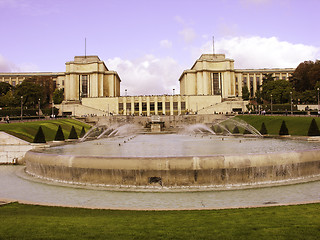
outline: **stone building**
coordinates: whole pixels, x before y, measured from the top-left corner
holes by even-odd
[[[247,102],[242,100],[242,87],[246,84],[253,97],[257,89],[262,84],[263,78],[263,74],[270,73],[277,79],[288,79],[295,69],[290,68],[286,69],[234,69],[234,60],[226,58],[224,54],[202,54],[190,69],[184,71],[179,78],[180,86],[180,94],[168,95],[121,96],[120,95],[120,86],[121,80],[117,72],[109,70],[103,61],[100,60],[98,56],[76,56],[73,61],[66,62],[66,71],[53,73],[0,73],[0,80],[15,86],[27,78],[34,76],[42,76],[51,77],[57,88],[64,88],[65,98],[64,103],[55,107],[60,108],[60,113],[66,113],[74,115],[85,115],[89,114],[102,115],[116,114],[117,115],[170,115],[222,113],[245,110]]]

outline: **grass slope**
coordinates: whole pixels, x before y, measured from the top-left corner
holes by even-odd
[[[98,210],[24,205],[15,203],[0,207],[0,239],[320,239],[320,204],[243,209],[189,211],[131,211],[109,210]]]
[[[6,132],[29,142],[32,142],[37,131],[40,125],[42,127],[44,134],[46,138],[46,141],[50,141],[54,140],[55,135],[57,131],[59,125],[61,125],[65,138],[69,137],[68,136],[73,125],[74,126],[79,136],[83,125],[87,132],[90,126],[79,121],[72,119],[60,119],[58,120],[49,120],[29,122],[22,122],[6,124],[0,124],[0,131]]]
[[[243,120],[250,124],[258,130],[260,130],[262,122],[264,122],[268,131],[269,135],[278,135],[283,120],[285,121],[290,135],[305,136],[307,136],[309,127],[313,118],[311,117],[302,117],[280,116],[271,116],[251,115],[240,115],[235,117]],[[315,119],[319,128],[320,126],[320,118],[315,117]]]

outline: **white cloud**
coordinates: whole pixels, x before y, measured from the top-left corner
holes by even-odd
[[[13,63],[6,59],[0,54],[0,72],[34,72],[39,71],[39,70],[38,66],[32,63],[23,63],[18,65]]]
[[[284,67],[295,68],[301,62],[308,60],[315,60],[320,57],[320,48],[313,46],[301,44],[295,44],[285,41],[280,41],[277,37],[266,38],[255,36],[253,37],[236,37],[220,40],[215,42],[215,52],[226,54],[226,57],[231,58],[235,60],[235,68],[286,68]],[[207,42],[201,49],[193,50],[193,54],[212,53],[212,42]]]
[[[196,34],[193,28],[189,27],[185,27],[183,30],[179,31],[179,33],[183,38],[185,42],[189,44],[193,42],[195,40],[196,36]]]
[[[171,48],[172,46],[172,42],[168,40],[161,40],[160,42],[160,46],[164,48]]]
[[[123,95],[126,88],[128,95],[146,95],[155,94],[153,95],[171,94],[173,89],[175,89],[177,94],[179,91],[179,82],[178,80],[183,70],[183,68],[173,59],[169,57],[163,58],[157,58],[152,55],[146,55],[141,58],[133,60],[127,60],[116,57],[117,58],[110,59],[106,62],[108,69],[117,71],[122,81],[121,84],[121,95]]]

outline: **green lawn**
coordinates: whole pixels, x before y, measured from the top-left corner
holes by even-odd
[[[188,211],[145,211],[97,210],[38,206],[13,203],[0,207],[0,239],[126,239],[320,239],[320,204],[243,209]]]
[[[58,120],[47,120],[41,121],[25,122],[21,122],[6,124],[0,124],[0,131],[3,131],[13,135],[29,142],[33,142],[34,137],[38,130],[39,126],[41,126],[47,141],[51,141],[54,140],[55,135],[57,131],[59,125],[61,125],[65,138],[67,139],[71,130],[72,126],[74,126],[79,136],[83,125],[87,131],[90,127],[90,126],[82,122],[72,119],[60,119]]]
[[[305,136],[307,136],[308,130],[311,122],[313,118],[311,117],[302,117],[280,116],[273,116],[251,115],[239,115],[234,118],[237,119],[241,119],[245,121],[250,124],[258,130],[260,130],[262,122],[264,122],[268,131],[269,134],[274,135],[278,135],[282,121],[285,120],[290,135]],[[318,127],[320,127],[320,117],[315,117]]]

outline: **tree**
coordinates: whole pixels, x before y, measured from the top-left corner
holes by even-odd
[[[307,61],[300,63],[293,73],[291,79],[290,77],[290,81],[296,90],[296,91],[301,92],[308,90],[313,90],[318,81],[319,83],[320,81],[320,61],[318,60],[314,62],[312,61]]]
[[[28,82],[33,83],[40,86],[42,90],[42,94],[41,101],[42,99],[42,104],[48,104],[52,101],[53,93],[56,88],[55,83],[52,76],[33,76],[29,78],[28,78],[22,82]]]
[[[17,98],[20,99],[20,96],[23,96],[23,105],[36,107],[39,101],[39,99],[43,100],[43,90],[41,86],[31,82],[25,81],[24,81],[16,87],[16,89],[15,93]]]
[[[253,133],[248,130],[246,128],[243,133],[244,134],[251,134]]]
[[[265,73],[267,74],[263,74],[263,78],[262,81],[263,79],[262,87],[264,83],[265,84],[266,84],[270,82],[274,82],[275,81],[275,77],[271,76],[274,74],[272,73]]]
[[[38,130],[35,136],[33,143],[46,143],[45,137],[41,126],[39,126]]]
[[[240,132],[237,126],[235,126],[233,130],[233,134],[239,134]]]
[[[83,126],[79,136],[81,139],[85,134],[86,132],[84,126]]]
[[[75,126],[72,126],[68,139],[78,139],[78,136],[74,127]]]
[[[53,98],[54,104],[61,104],[64,99],[64,89],[55,89],[55,91],[53,93]]]
[[[5,95],[11,90],[14,88],[8,83],[4,82],[0,82],[0,96]]]
[[[286,128],[286,124],[284,120],[283,120],[279,131],[279,135],[289,135],[289,132],[287,126]]]
[[[62,129],[61,125],[59,125],[59,126],[56,133],[55,138],[54,140],[57,141],[64,141],[65,139]]]
[[[249,100],[250,95],[247,85],[244,85],[242,88],[242,99],[245,100]]]
[[[309,127],[308,134],[308,136],[320,136],[320,132],[316,122],[314,118],[313,118]]]
[[[291,102],[290,101],[290,92],[292,92],[292,87],[291,83],[285,80],[278,80],[274,81],[268,81],[267,83],[263,83],[262,88],[262,98],[266,100],[266,101],[270,101],[271,99],[271,93],[273,96],[273,103],[281,103],[279,104]]]
[[[262,122],[261,129],[260,128],[260,133],[263,135],[267,135],[268,133],[267,129],[264,122]]]

